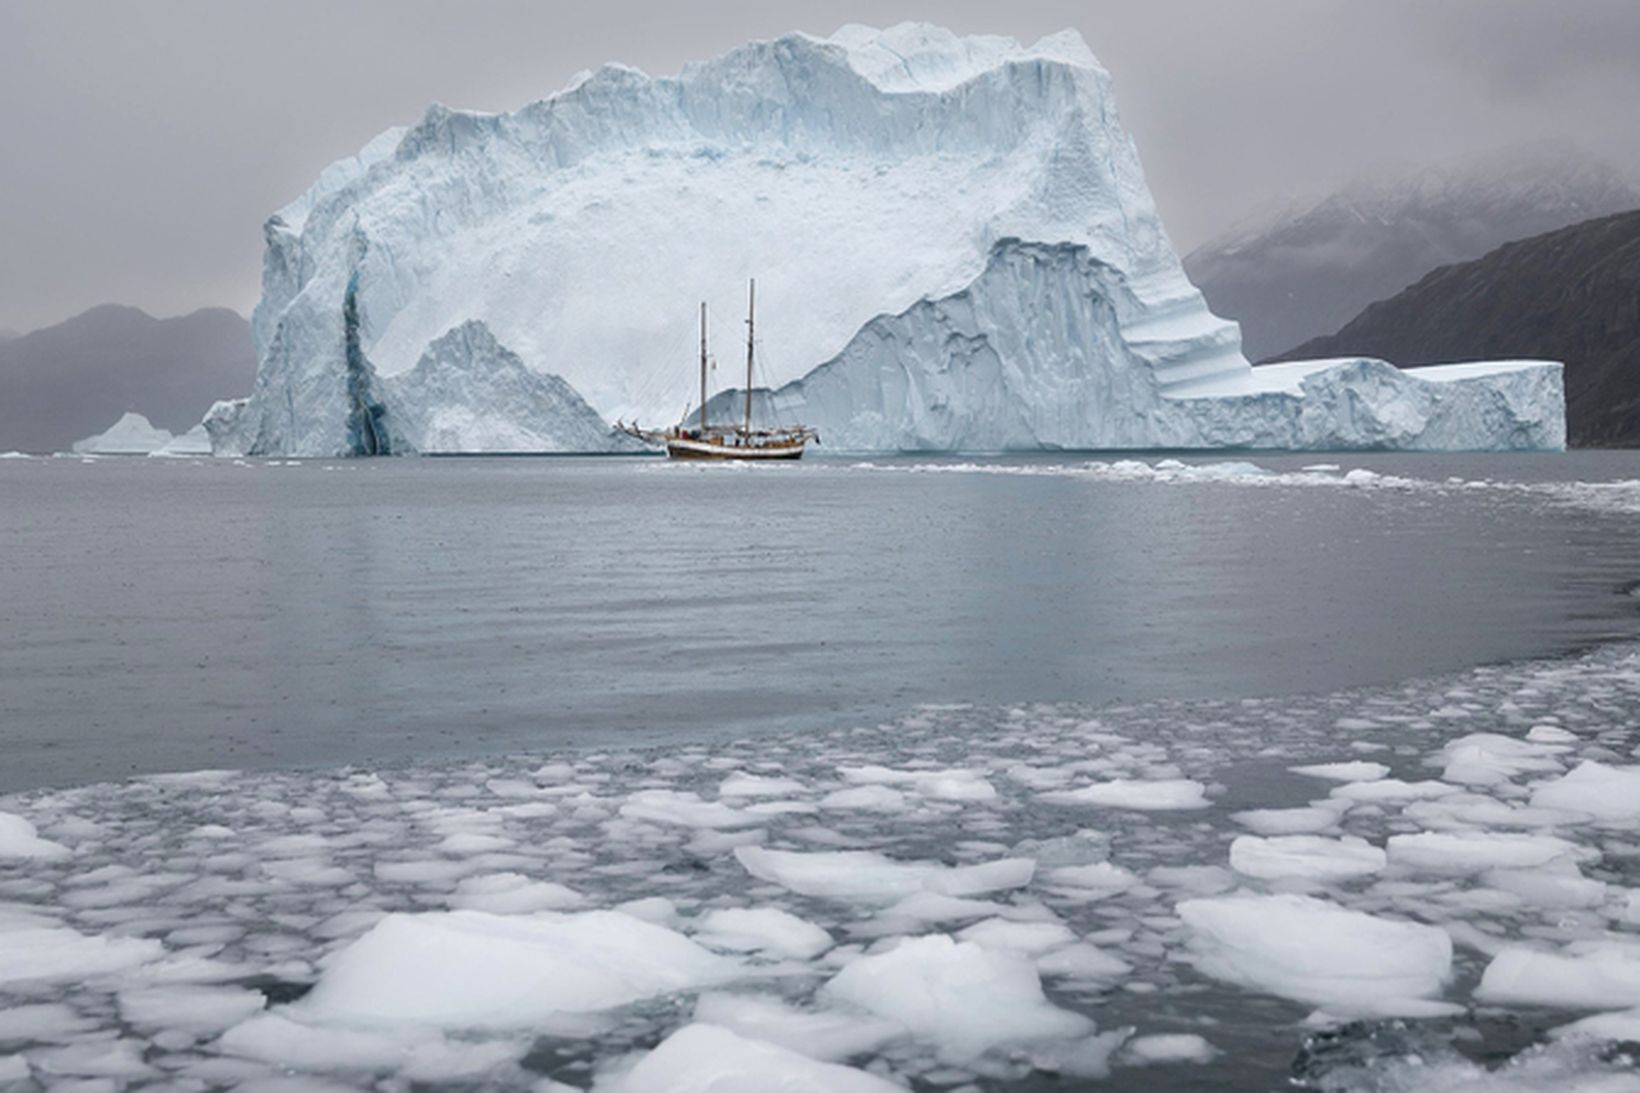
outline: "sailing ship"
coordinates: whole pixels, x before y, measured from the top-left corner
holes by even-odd
[[[669,458],[677,459],[762,461],[800,459],[809,441],[819,442],[818,430],[803,425],[757,429],[752,428],[752,399],[755,352],[755,283],[749,282],[747,331],[747,365],[744,418],[740,424],[709,424],[707,411],[708,391],[707,308],[703,301],[700,311],[700,400],[698,424],[691,426],[682,424],[663,431],[641,429],[636,423],[617,422],[618,429],[649,444],[664,447]]]

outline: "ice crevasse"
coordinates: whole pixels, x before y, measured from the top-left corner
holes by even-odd
[[[1074,31],[1031,44],[905,24],[757,41],[663,79],[612,64],[512,113],[484,114],[433,106],[415,126],[386,131],[267,222],[262,297],[252,321],[260,368],[250,398],[215,406],[205,422],[217,454],[361,455],[357,423],[365,406],[375,424],[369,451],[618,450],[625,440],[608,427],[617,418],[658,426],[681,420],[697,393],[695,313],[709,303],[717,419],[741,414],[747,279],[758,278],[760,372],[753,380],[757,420],[813,424],[830,447],[847,451],[1174,448],[1550,449],[1564,447],[1564,400],[1558,363],[1492,361],[1402,371],[1378,360],[1339,360],[1250,367],[1235,324],[1214,317],[1182,271],[1115,108],[1110,77]]]

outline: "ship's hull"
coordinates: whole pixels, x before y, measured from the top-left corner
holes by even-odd
[[[790,442],[761,445],[736,445],[685,438],[670,438],[665,442],[668,458],[713,461],[788,461],[800,459],[805,449],[806,438]]]

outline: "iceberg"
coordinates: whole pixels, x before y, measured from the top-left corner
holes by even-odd
[[[166,430],[155,427],[143,414],[127,411],[107,430],[100,434],[77,441],[72,446],[73,452],[81,454],[114,455],[145,455],[154,453],[173,443],[176,438]]]
[[[252,318],[259,373],[249,398],[215,406],[204,422],[216,454],[329,455],[425,452],[616,451],[626,443],[610,421],[679,422],[691,408],[696,305],[709,302],[715,350],[739,357],[744,283],[755,275],[763,308],[753,416],[767,426],[800,421],[819,428],[828,447],[850,451],[1189,448],[1558,449],[1566,439],[1560,366],[1551,362],[1470,363],[1404,371],[1364,358],[1251,367],[1235,324],[1214,316],[1182,270],[1115,107],[1110,77],[1074,31],[1029,44],[905,23],[886,30],[849,26],[826,38],[799,33],[748,44],[664,79],[612,64],[512,113],[482,114],[433,105],[416,125],[387,130],[266,223],[262,298]],[[708,412],[738,418],[745,391],[721,390]]]

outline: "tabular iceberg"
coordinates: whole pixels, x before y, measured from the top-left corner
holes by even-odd
[[[1179,266],[1115,108],[1109,76],[1073,31],[1029,45],[908,23],[884,31],[848,26],[828,39],[799,34],[747,45],[664,80],[610,65],[515,113],[489,115],[433,107],[415,127],[388,130],[267,222],[263,296],[253,318],[259,373],[250,399],[217,405],[205,422],[217,453],[333,455],[383,451],[616,450],[609,420],[679,421],[690,404],[695,306],[705,299],[720,318],[714,343],[735,359],[745,280],[756,275],[761,309],[759,417],[770,422],[803,420],[841,450],[1101,448],[1563,448],[1564,405],[1558,364],[1524,361],[1401,371],[1375,360],[1327,361],[1252,368],[1241,353],[1238,327],[1212,315]],[[744,395],[725,390],[720,415]]]

